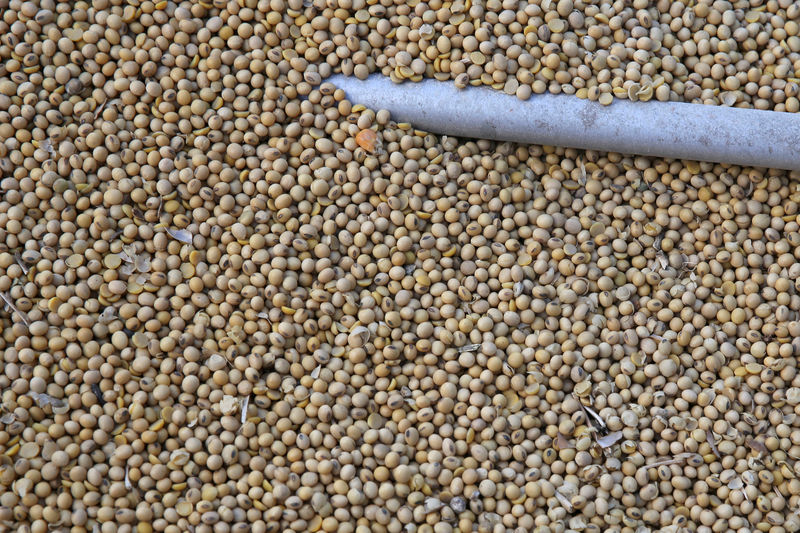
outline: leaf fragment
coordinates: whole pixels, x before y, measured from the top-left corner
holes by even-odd
[[[14,256],[17,263],[20,267],[22,270],[24,275],[28,274],[30,270],[28,266],[22,258],[18,252],[15,252]]]
[[[53,146],[52,139],[49,137],[40,142],[39,146],[45,150],[52,157],[56,157],[56,152]]]
[[[711,431],[707,430],[706,431],[706,439],[711,448],[712,451],[717,458],[721,457],[720,453],[714,441],[713,435],[712,435]]]
[[[174,230],[169,228],[165,228],[166,232],[174,239],[187,244],[192,244],[192,234],[188,230],[182,229]]]
[[[669,265],[669,262],[664,252],[659,249],[656,255],[657,258],[660,264],[662,269],[666,269]]]
[[[557,432],[556,436],[553,440],[553,447],[557,450],[562,450],[570,448],[575,448],[570,443],[566,436],[561,433],[562,432]]]
[[[622,431],[617,431],[608,434],[602,437],[597,438],[597,443],[603,448],[607,448],[613,445],[617,442],[622,439],[623,435]]]
[[[29,394],[39,406],[43,408],[50,405],[56,408],[65,406],[65,402],[62,400],[49,395],[45,393],[39,393],[34,391],[30,391]]]
[[[107,306],[99,316],[98,320],[101,324],[106,325],[113,321],[116,316],[116,309],[112,306]]]
[[[559,501],[567,512],[573,512],[574,507],[569,499],[556,489],[555,492],[555,496]]]
[[[248,394],[243,400],[241,406],[241,424],[244,424],[246,420],[247,416],[247,411],[249,404],[250,397]]]
[[[513,287],[513,292],[515,297],[516,297],[520,296],[523,292],[524,288],[524,284],[521,282],[516,282]]]
[[[122,251],[119,255],[125,262],[132,263],[134,262],[137,255],[136,249],[133,244],[123,245]]]
[[[655,468],[660,466],[680,463],[684,461],[695,454],[689,452],[685,452],[677,455],[670,459],[661,460],[654,463],[642,465],[641,469],[642,468]]]
[[[607,427],[604,420],[597,414],[594,410],[587,406],[584,406],[581,402],[581,405],[585,412],[589,415],[599,424],[600,428],[604,429]]]
[[[754,451],[766,455],[770,453],[768,449],[764,443],[760,441],[753,438],[748,437],[744,442]]]
[[[26,314],[17,308],[9,296],[5,292],[0,292],[0,297],[5,303],[7,308],[14,312],[19,316],[22,321],[26,326],[30,326],[30,322]]]
[[[459,353],[475,351],[481,347],[481,344],[467,344],[457,349]]]

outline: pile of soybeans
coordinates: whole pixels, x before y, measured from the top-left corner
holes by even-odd
[[[800,173],[437,136],[355,103],[325,80],[333,71],[363,77],[377,71],[397,81],[437,78],[462,86],[487,85],[522,98],[549,90],[611,103],[614,98],[673,100],[787,111],[799,110],[800,3],[786,0],[716,1],[333,0],[121,1],[0,0],[0,531],[27,533],[209,533],[348,532],[410,533],[797,532],[800,520]]]

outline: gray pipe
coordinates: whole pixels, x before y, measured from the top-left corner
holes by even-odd
[[[417,129],[448,135],[663,157],[792,170],[800,170],[800,114],[672,102],[616,100],[608,106],[566,95],[534,95],[526,102],[487,87],[470,87],[464,90],[455,89],[454,83],[425,80],[419,83],[394,84],[388,77],[373,75],[364,81],[341,75],[334,75],[326,80],[344,90],[349,100],[372,108],[389,110],[394,121],[412,123]]]

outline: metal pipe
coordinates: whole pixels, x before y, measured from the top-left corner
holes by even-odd
[[[800,170],[800,114],[673,102],[616,100],[609,106],[567,95],[534,95],[526,102],[487,87],[471,87],[465,90],[457,90],[453,83],[425,80],[419,83],[394,84],[388,77],[373,75],[363,81],[353,77],[334,75],[326,80],[343,89],[351,102],[363,104],[375,110],[387,109],[395,121],[412,123],[418,129],[447,135],[633,154],[771,168]]]

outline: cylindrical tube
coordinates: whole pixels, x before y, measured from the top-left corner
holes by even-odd
[[[425,80],[419,83],[394,84],[388,77],[373,75],[364,81],[336,74],[326,80],[343,89],[352,102],[390,111],[395,121],[412,123],[417,129],[448,135],[693,160],[782,169],[800,170],[800,114],[673,102],[616,100],[609,106],[567,95],[534,95],[527,101],[484,87],[470,87],[464,90],[457,90],[453,83]]]

